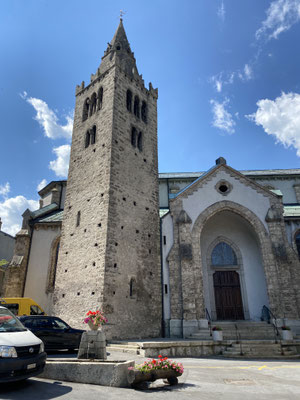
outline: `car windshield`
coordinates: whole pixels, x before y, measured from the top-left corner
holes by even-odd
[[[8,309],[4,308],[0,308],[0,333],[5,332],[14,332],[25,331],[26,329],[22,324]]]

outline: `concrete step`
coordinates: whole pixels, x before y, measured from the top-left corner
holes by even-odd
[[[140,354],[140,346],[136,344],[128,343],[112,343],[107,345],[107,351],[115,351],[125,353],[136,354]]]
[[[224,340],[234,340],[237,338],[237,334],[236,325],[238,329],[238,337],[242,340],[261,339],[265,339],[274,340],[275,338],[274,329],[273,325],[266,323],[268,322],[254,321],[214,321],[211,325],[212,327],[217,326],[222,327],[223,337]],[[200,330],[191,335],[191,339],[203,339],[207,340],[211,338],[209,334],[209,330]]]
[[[241,342],[241,344],[233,343],[229,346],[227,346],[226,350],[222,353],[226,357],[248,357],[246,356],[259,358],[270,357],[285,357],[298,358],[300,357],[295,346],[282,346],[278,343],[269,343],[260,341],[258,342]]]

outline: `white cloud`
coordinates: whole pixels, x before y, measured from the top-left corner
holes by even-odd
[[[0,185],[0,195],[6,198],[8,193],[10,192],[10,185],[8,181],[5,185]]]
[[[270,5],[266,12],[266,19],[262,22],[262,26],[257,30],[255,35],[257,40],[265,36],[268,40],[273,39],[277,39],[279,35],[283,32],[288,30],[296,23],[300,20],[300,0],[273,0]]]
[[[69,160],[70,156],[70,145],[66,144],[53,149],[53,152],[56,154],[57,158],[56,160],[50,162],[49,168],[53,170],[59,178],[60,177],[67,177],[68,173]]]
[[[37,189],[38,192],[46,186],[47,182],[47,181],[48,180],[44,179],[38,184]]]
[[[258,108],[256,112],[250,115],[246,115],[246,117],[256,123],[256,125],[261,125],[267,134],[275,136],[277,142],[282,143],[286,148],[292,146],[297,150],[297,154],[300,158],[300,94],[296,93],[289,93],[287,94],[283,92],[281,95],[274,100],[264,99],[258,101],[257,104]]]
[[[225,19],[225,8],[224,1],[222,0],[220,6],[218,7],[217,14],[219,18],[220,18],[223,23]]]
[[[46,102],[40,99],[29,97],[27,93],[23,92],[24,93],[19,95],[30,104],[32,105],[36,112],[36,116],[34,118],[42,127],[46,136],[51,139],[64,138],[69,140],[72,135],[73,121],[72,114],[65,116],[66,124],[64,125],[59,124],[57,114],[51,109],[49,107]]]
[[[245,64],[244,69],[244,78],[245,80],[249,80],[253,78],[253,72],[251,66],[249,64]]]
[[[217,92],[220,93],[222,90],[223,83],[222,76],[222,71],[220,74],[212,76],[209,81],[212,82]]]
[[[225,98],[224,102],[220,103],[219,102],[215,100],[211,100],[210,103],[212,104],[213,120],[212,125],[217,128],[225,131],[231,134],[235,132],[234,126],[236,125],[235,121],[233,119],[232,115],[226,109],[227,104],[228,106],[229,100]]]
[[[1,230],[9,234],[14,236],[21,228],[22,217],[21,216],[28,207],[31,210],[35,210],[39,208],[39,201],[26,199],[25,197],[20,195],[13,198],[7,198],[2,202],[0,202],[0,216],[2,220],[3,224]]]
[[[228,73],[226,73],[223,71],[218,74],[211,76],[209,80],[213,85],[216,91],[219,93],[223,90],[224,86],[228,85],[232,85],[236,79],[240,79],[242,81],[248,81],[254,78],[252,66],[251,68],[250,64],[245,64],[243,70],[239,70]]]

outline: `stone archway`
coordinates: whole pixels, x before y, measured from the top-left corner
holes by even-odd
[[[260,219],[249,209],[239,204],[229,201],[222,201],[212,205],[199,215],[193,226],[191,235],[192,241],[194,267],[197,274],[200,278],[196,286],[196,304],[197,316],[202,319],[205,314],[205,309],[201,309],[205,303],[204,299],[203,280],[203,266],[201,250],[201,237],[202,231],[208,220],[217,214],[223,211],[228,211],[238,215],[247,222],[254,232],[257,238],[258,245],[261,256],[263,271],[265,276],[269,303],[271,309],[280,313],[281,308],[280,303],[279,287],[275,261],[273,256],[271,242],[266,228]]]
[[[249,314],[248,299],[245,281],[245,274],[242,255],[238,246],[231,240],[227,237],[222,235],[217,235],[215,239],[209,244],[202,261],[206,268],[204,280],[208,280],[205,290],[209,297],[209,306],[206,302],[206,307],[208,307],[210,314],[213,319],[249,319]],[[222,274],[227,282],[229,277],[233,278],[233,286],[228,281],[223,290],[227,292],[233,290],[232,297],[230,293],[226,297],[227,302],[221,302],[228,307],[228,299],[229,301],[240,299],[239,304],[234,304],[225,312],[223,318],[217,313],[218,305],[217,307],[216,288],[215,281],[218,275]],[[230,262],[218,263],[214,263],[212,259],[213,253],[219,244],[225,244],[230,248],[235,259]]]

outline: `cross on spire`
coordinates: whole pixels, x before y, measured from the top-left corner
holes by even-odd
[[[125,11],[121,9],[120,12],[120,20],[122,20],[124,15],[126,14],[126,11]]]

